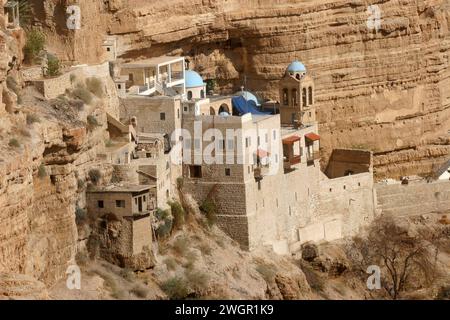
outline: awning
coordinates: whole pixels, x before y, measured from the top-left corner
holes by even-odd
[[[257,149],[256,154],[258,158],[262,159],[269,156],[270,155],[269,152],[266,151],[262,149]]]
[[[305,138],[308,140],[313,142],[316,141],[320,140],[320,136],[315,133],[309,133],[305,135]]]
[[[293,135],[283,139],[282,142],[284,144],[292,144],[298,141],[300,141],[301,138],[298,136],[297,135]]]

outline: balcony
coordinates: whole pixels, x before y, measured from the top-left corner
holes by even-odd
[[[294,166],[300,163],[301,163],[301,156],[299,155],[297,155],[287,159],[284,159],[283,166],[284,168],[284,172],[287,173],[292,171],[296,169]]]

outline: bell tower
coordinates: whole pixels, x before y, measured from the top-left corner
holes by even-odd
[[[314,104],[314,81],[307,73],[305,66],[300,62],[296,60],[289,65],[284,76],[279,82],[280,110],[281,125],[293,125],[297,127],[304,125],[311,124],[316,122],[316,112]]]

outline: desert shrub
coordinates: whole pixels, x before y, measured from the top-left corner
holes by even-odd
[[[159,208],[157,208],[155,215],[156,218],[161,222],[156,230],[156,231],[158,238],[163,238],[169,235],[172,229],[173,224],[172,222],[172,218],[167,210],[163,210]]]
[[[181,255],[184,255],[187,251],[189,246],[188,245],[188,240],[186,237],[182,236],[181,236],[177,238],[176,238],[173,244],[173,248],[175,252]]]
[[[113,145],[113,144],[112,140],[106,140],[105,142],[105,146],[108,147],[112,147]]]
[[[186,278],[190,288],[194,290],[203,290],[207,288],[209,280],[209,276],[206,274],[197,270],[186,270],[185,273]]]
[[[135,279],[135,275],[132,269],[128,268],[124,268],[119,271],[119,275],[123,278],[128,281],[131,281]]]
[[[177,266],[177,263],[175,259],[168,257],[170,258],[165,259],[164,262],[166,265],[169,271],[170,270],[175,270]]]
[[[24,49],[24,56],[25,62],[29,64],[36,63],[36,59],[41,51],[44,49],[45,43],[45,38],[44,34],[37,30],[31,30],[27,32],[27,40]]]
[[[212,251],[212,249],[209,245],[208,243],[204,242],[205,243],[201,243],[198,248],[202,253],[204,255],[211,255]]]
[[[176,182],[178,190],[182,190],[184,184],[184,180],[183,177],[178,177],[176,180]]]
[[[72,83],[76,81],[76,75],[72,73],[71,75],[70,73],[70,82]]]
[[[89,177],[91,182],[95,184],[98,184],[102,176],[100,170],[96,169],[91,169],[88,173]]]
[[[95,77],[91,77],[86,79],[86,86],[89,91],[96,96],[100,98],[101,98],[104,96],[103,85],[101,80]]]
[[[212,199],[207,198],[199,207],[201,211],[205,215],[209,227],[213,226],[217,221],[217,215],[216,217],[217,207],[215,203]]]
[[[87,122],[90,127],[95,127],[99,126],[99,124],[95,116],[91,115],[90,115],[88,116],[87,117]]]
[[[171,201],[167,203],[170,205],[173,218],[173,227],[178,229],[182,227],[185,221],[185,211],[181,204],[176,201]]]
[[[39,117],[35,114],[27,114],[26,119],[27,124],[30,125],[34,123],[40,122],[40,121]]]
[[[60,73],[60,62],[58,58],[52,55],[48,55],[47,58],[47,76],[53,77],[54,76],[58,76]]]
[[[81,208],[77,207],[75,211],[75,220],[77,225],[81,225],[87,222],[87,217],[86,210],[85,210]]]
[[[85,104],[83,100],[77,99],[73,99],[69,101],[69,103],[71,106],[79,111],[83,110],[84,106],[84,104]]]
[[[188,284],[186,280],[180,277],[173,277],[162,283],[161,288],[167,295],[170,299],[185,299],[188,295],[189,293]]]
[[[91,93],[86,89],[82,87],[78,87],[73,90],[72,95],[76,98],[80,99],[82,101],[86,104],[90,104],[92,102],[93,98]]]
[[[21,146],[20,142],[15,138],[11,138],[9,141],[8,145],[11,147],[18,148]]]
[[[149,291],[145,286],[141,285],[137,285],[131,289],[130,292],[131,293],[137,297],[140,298],[145,299],[148,295]]]
[[[187,261],[183,266],[187,269],[193,269],[194,265],[198,258],[196,253],[194,252],[196,251],[188,250],[190,251],[185,251],[185,257]]]
[[[263,263],[258,263],[258,264],[256,267],[256,271],[261,274],[261,275],[264,279],[267,282],[271,282],[274,280],[276,273],[275,269],[273,266]]]
[[[38,177],[42,179],[47,176],[47,174],[44,164],[41,164],[38,169]]]
[[[19,0],[19,23],[22,28],[26,30],[27,30],[30,24],[30,22],[33,16],[32,9],[32,5],[29,0]]]

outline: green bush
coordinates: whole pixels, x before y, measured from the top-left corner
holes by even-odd
[[[70,81],[71,83],[75,82],[76,78],[76,75],[74,74],[70,74]]]
[[[15,138],[11,138],[9,141],[8,145],[11,147],[18,148],[21,146],[21,145],[17,139]]]
[[[208,223],[209,227],[213,226],[217,221],[216,210],[217,212],[217,207],[215,203],[212,199],[207,199],[203,201],[204,202],[200,205],[199,209],[204,213]]]
[[[176,229],[180,229],[183,225],[185,221],[185,211],[181,205],[181,204],[175,201],[171,201],[167,203],[170,205],[173,218],[174,218],[173,225]]]
[[[47,174],[44,164],[41,164],[38,169],[38,177],[42,179],[47,176]]]
[[[175,252],[181,255],[184,255],[187,251],[189,246],[188,245],[188,240],[186,237],[182,236],[176,238],[173,245],[173,250],[174,248]]]
[[[82,209],[78,207],[77,207],[75,211],[75,220],[77,225],[82,225],[87,222],[87,217],[86,210]]]
[[[164,262],[166,265],[169,271],[170,270],[175,270],[177,266],[177,263],[175,259],[168,257],[170,258],[165,259]]]
[[[203,290],[207,288],[208,287],[209,277],[208,275],[204,273],[197,270],[186,270],[185,273],[186,278],[190,288],[194,290]]]
[[[100,125],[97,120],[95,116],[91,115],[88,115],[87,118],[87,122],[90,127],[95,127],[100,126]]]
[[[48,55],[47,70],[47,76],[53,77],[54,76],[58,76],[60,73],[60,62],[58,58],[52,55]]]
[[[39,117],[35,114],[27,114],[26,119],[27,124],[30,125],[34,123],[36,123],[40,122],[40,121]]]
[[[161,286],[162,290],[165,292],[170,299],[176,299],[174,300],[184,299],[188,297],[189,291],[188,284],[185,279],[184,279],[180,277],[173,277],[165,281]]]
[[[96,169],[91,169],[88,173],[89,177],[91,182],[95,184],[98,184],[102,176],[100,170]]]
[[[69,101],[69,104],[73,107],[79,111],[83,110],[84,106],[84,104],[85,104],[83,100],[77,99],[73,99]]]
[[[89,91],[96,96],[100,98],[101,98],[104,96],[103,85],[101,80],[95,77],[91,77],[86,79],[86,86]]]
[[[74,97],[79,99],[83,101],[85,104],[89,104],[92,102],[93,98],[91,93],[86,89],[82,87],[78,87],[74,89],[72,93]]]
[[[24,56],[25,62],[29,64],[36,63],[36,60],[40,52],[44,49],[45,43],[45,38],[44,34],[37,30],[30,30],[27,34],[27,40],[24,49]]]

